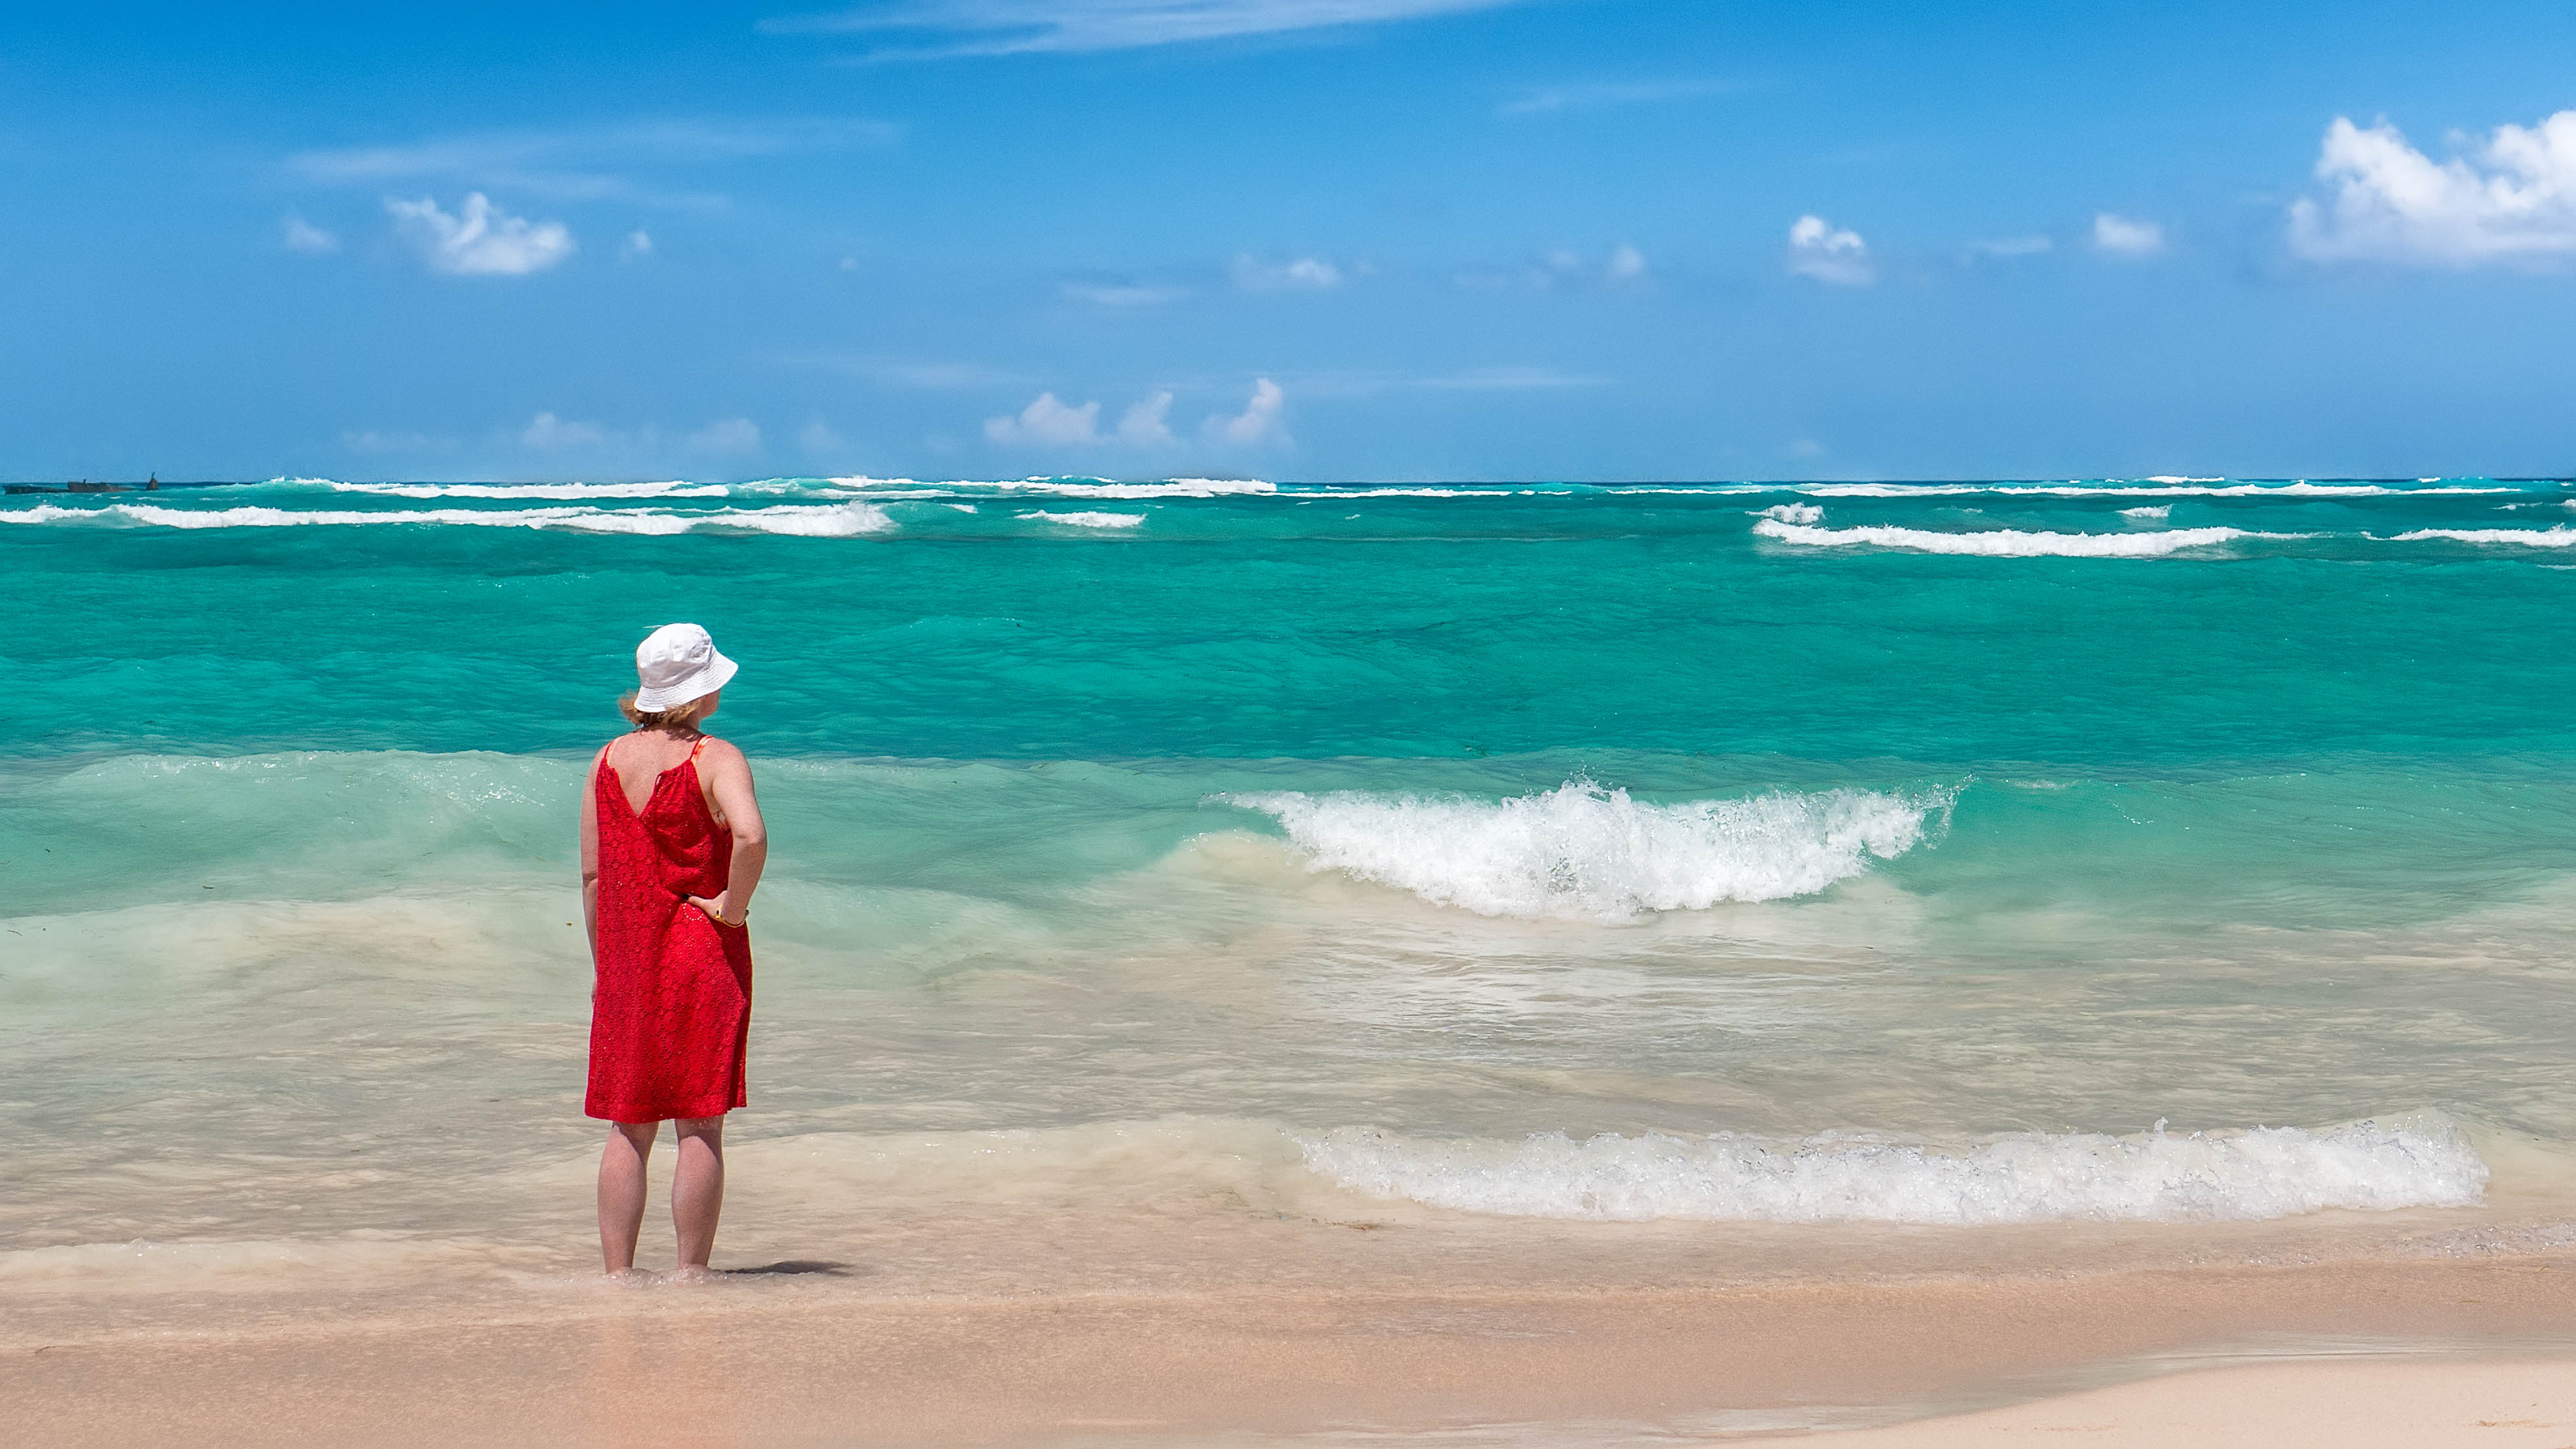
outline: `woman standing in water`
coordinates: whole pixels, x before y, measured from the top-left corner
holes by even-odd
[[[594,761],[580,816],[583,898],[596,969],[586,1114],[612,1122],[598,1181],[599,1229],[605,1268],[611,1276],[631,1272],[646,1199],[646,1165],[663,1120],[675,1121],[678,1157],[671,1196],[679,1269],[685,1276],[706,1272],[723,1196],[723,1114],[746,1104],[745,1069],[752,967],[745,913],[766,859],[766,839],[747,760],[737,748],[702,732],[737,668],[696,624],[676,623],[656,629],[636,650],[640,687],[620,703],[635,729],[604,746]]]

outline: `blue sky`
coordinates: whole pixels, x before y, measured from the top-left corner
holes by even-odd
[[[1689,4],[1620,0],[825,0],[817,5],[454,6],[390,20],[375,7],[67,7],[18,13],[0,33],[0,158],[11,202],[0,240],[0,473],[10,477],[747,477],[783,474],[1556,478],[2576,473],[2576,6],[2525,4]]]

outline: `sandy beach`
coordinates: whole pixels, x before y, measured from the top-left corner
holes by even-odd
[[[0,659],[0,1449],[2012,1449],[2576,1449],[2576,83],[2576,4],[1686,4],[1652,0],[849,0],[610,6],[31,6],[0,31],[0,577],[13,608]]]
[[[2067,1442],[2121,1446],[2242,1446],[2246,1449],[2440,1449],[2444,1446],[2564,1446],[2576,1442],[2576,1361],[2559,1359],[2470,1363],[2316,1362],[2209,1370],[2055,1398],[2024,1406],[1831,1437],[1827,1442],[1850,1449],[1951,1449],[1956,1446]]]
[[[222,1332],[146,1331],[14,1347],[0,1376],[18,1445],[50,1449],[186,1440],[203,1446],[668,1444],[689,1446],[1355,1443],[1402,1433],[1448,1445],[1673,1443],[1819,1433],[1856,1447],[2018,1442],[2067,1432],[2114,1444],[2566,1444],[2576,1434],[2576,1254],[2512,1258],[1821,1284],[1635,1286],[1611,1292],[1262,1289],[909,1298],[761,1294],[749,1279],[795,1280],[797,1267],[700,1288],[606,1289],[542,1313],[238,1313]]]

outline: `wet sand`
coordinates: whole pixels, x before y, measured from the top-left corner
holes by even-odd
[[[2576,1359],[2509,1362],[2317,1362],[2281,1363],[2179,1374],[2010,1408],[1830,1437],[1837,1449],[1946,1449],[2069,1442],[2126,1449],[2446,1449],[2450,1446],[2491,1446],[2495,1449],[2563,1449],[2576,1444]]]
[[[1227,1289],[927,1298],[762,1295],[678,1286],[583,1295],[578,1312],[228,1314],[218,1327],[109,1333],[13,1348],[0,1372],[13,1443],[28,1449],[183,1442],[195,1445],[679,1445],[750,1449],[805,1445],[1244,1444],[1314,1436],[1319,1443],[1448,1430],[1447,1443],[1612,1444],[1905,1423],[1836,1440],[1858,1448],[2031,1441],[2142,1444],[2576,1444],[2576,1253],[2499,1258],[1794,1284],[1633,1286],[1604,1291]],[[2269,1366],[2171,1376],[2254,1359]]]

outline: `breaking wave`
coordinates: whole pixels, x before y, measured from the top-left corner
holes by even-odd
[[[1138,527],[1146,521],[1143,514],[1095,512],[1055,512],[1039,510],[1016,514],[1017,519],[1039,521],[1078,527],[1101,529],[1129,528]]]
[[[2152,479],[2138,482],[1996,483],[1899,484],[1866,483],[1785,485],[1786,490],[1813,496],[1899,498],[1923,496],[1978,495],[2073,497],[2121,497],[2144,496],[2342,498],[2398,496],[2510,494],[2529,491],[2523,487],[2476,484],[2433,486],[2400,486],[2373,483],[2251,482],[2224,483],[2220,480]]]
[[[1314,870],[1333,870],[1484,915],[1625,922],[1646,911],[1704,909],[1724,901],[1755,902],[1811,895],[1864,872],[1869,858],[1893,859],[1922,841],[1930,815],[1948,813],[1955,790],[1914,795],[1845,789],[1660,805],[1635,802],[1627,793],[1577,779],[1549,792],[1497,801],[1349,792],[1315,795],[1293,792],[1229,796],[1228,802],[1274,815]]]
[[[425,525],[534,528],[654,536],[689,533],[739,531],[814,537],[846,537],[888,531],[896,526],[884,510],[867,502],[685,512],[668,510],[565,507],[519,509],[335,510],[294,510],[256,505],[216,509],[195,509],[120,503],[94,508],[69,508],[53,505],[0,512],[0,522],[28,524],[83,522],[191,529],[306,526]]]
[[[2534,547],[2576,547],[2576,526],[2559,525],[2544,529],[2422,529],[2394,535],[2394,541],[2403,542],[2445,540],[2469,543],[2506,544]]]
[[[1102,479],[1037,478],[1012,481],[954,481],[927,484],[909,479],[883,480],[864,477],[843,477],[824,480],[839,488],[871,492],[890,489],[980,493],[1029,494],[1074,498],[1121,500],[1274,495],[1278,490],[1275,484],[1260,480],[1188,478],[1121,482]]]
[[[732,491],[723,484],[694,484],[686,482],[490,484],[462,483],[392,483],[328,481],[323,485],[332,491],[422,499],[453,497],[504,500],[526,499],[571,500],[612,498],[725,497]]]
[[[1822,528],[1767,517],[1754,525],[1753,532],[1788,544],[1812,547],[1877,547],[1946,554],[2015,557],[2047,556],[2137,558],[2165,556],[2182,550],[2212,547],[2246,537],[2288,537],[2224,527],[2212,527],[2111,534],[2005,530],[1946,532],[1890,526]]]
[[[1560,1133],[1533,1135],[1521,1143],[1424,1141],[1369,1128],[1343,1128],[1301,1142],[1308,1167],[1341,1185],[1381,1197],[1495,1215],[1622,1221],[1661,1219],[1981,1225],[2079,1220],[2190,1221],[2273,1219],[2334,1208],[2368,1210],[2469,1205],[2482,1199],[2489,1171],[2457,1126],[2430,1114],[2418,1119],[2357,1122],[2319,1130],[2262,1127],[2181,1135],[2011,1134],[1956,1148],[1835,1133],[1787,1142],[1725,1132],[1706,1137],[1600,1135],[1580,1143]]]

